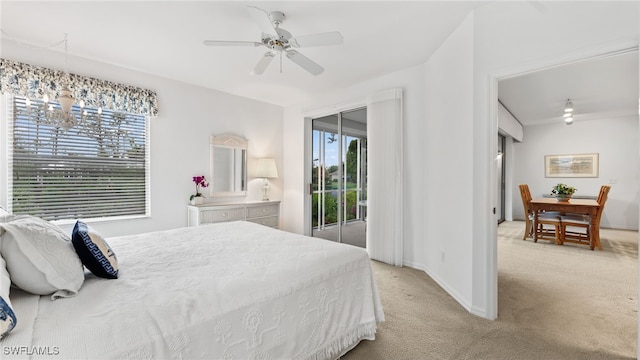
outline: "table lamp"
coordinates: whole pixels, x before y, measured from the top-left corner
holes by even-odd
[[[270,158],[260,158],[256,164],[256,168],[254,172],[254,176],[259,178],[263,178],[262,197],[262,201],[269,201],[269,192],[270,188],[268,178],[278,178],[276,163],[274,159]]]

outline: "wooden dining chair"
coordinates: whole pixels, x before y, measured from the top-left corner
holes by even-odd
[[[590,216],[583,214],[566,214],[561,217],[561,228],[560,245],[565,242],[589,245],[592,250],[594,249],[594,244],[590,227]],[[604,208],[611,186],[609,185],[602,185],[597,200],[599,206],[595,221],[599,225]]]
[[[530,202],[532,198],[529,188],[527,184],[520,184],[519,187],[524,209],[525,221],[525,230],[523,240],[526,240],[527,237],[533,237],[533,214],[530,208]]]
[[[538,227],[534,230],[534,215],[530,205],[532,198],[529,188],[527,184],[520,184],[519,187],[524,208],[525,216],[525,232],[523,238],[525,241],[528,236],[533,238],[536,243],[538,239],[551,240],[555,241],[557,244],[560,240],[560,214],[556,212],[541,213],[538,217]]]
[[[547,240],[555,242],[557,244],[561,244],[561,233],[562,235],[561,222],[560,218],[558,215],[554,217],[550,216],[546,217],[539,214],[538,219],[538,225],[535,229],[534,234],[534,242],[537,242],[537,240]]]

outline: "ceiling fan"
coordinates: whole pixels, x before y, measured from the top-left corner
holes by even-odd
[[[254,6],[248,6],[256,10],[253,17],[258,23],[263,31],[260,42],[244,41],[235,41],[205,40],[204,44],[210,46],[251,46],[255,47],[262,46],[266,47],[268,50],[262,57],[255,66],[251,74],[256,75],[262,74],[274,58],[278,55],[280,56],[280,72],[282,72],[282,60],[283,54],[289,59],[313,75],[320,75],[324,70],[324,68],[312,60],[300,53],[296,48],[317,46],[338,45],[343,43],[343,38],[340,32],[336,31],[296,37],[292,37],[291,33],[279,27],[286,18],[284,12],[276,11],[269,12]]]

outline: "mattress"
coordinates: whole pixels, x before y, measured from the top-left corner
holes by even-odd
[[[84,283],[76,297],[54,300],[12,289],[11,298],[18,320],[16,328],[1,343],[3,359],[262,359],[335,359],[365,339],[374,340],[377,322],[384,322],[384,314],[366,250],[356,247],[290,233],[248,222],[238,221],[106,239],[118,258],[120,270],[118,279],[112,280],[95,277],[88,272]]]

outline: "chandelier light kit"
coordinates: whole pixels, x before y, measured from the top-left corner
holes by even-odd
[[[564,108],[564,115],[563,115],[565,123],[570,126],[573,122],[573,115],[574,107],[572,101],[568,98]]]
[[[71,82],[71,77],[68,70],[68,38],[66,33],[62,43],[64,43],[65,55],[65,64],[63,85],[57,98],[57,102],[61,105],[59,107],[55,106],[55,102],[51,101],[46,93],[42,96],[41,101],[35,101],[33,102],[28,99],[26,104],[30,113],[36,113],[38,120],[46,124],[68,130],[77,125],[91,119],[95,120],[99,119],[102,113],[101,107],[90,113],[85,107],[84,100],[79,102],[80,111],[74,111],[73,106],[75,102],[75,98],[69,87]]]
[[[0,92],[16,96],[16,110],[36,123],[53,127],[62,130],[67,130],[76,126],[81,129],[94,128],[104,128],[106,122],[115,121],[116,127],[130,114],[147,116],[153,118],[158,116],[158,105],[157,94],[152,90],[76,74],[70,74],[68,68],[68,34],[62,40],[48,46],[39,46],[23,42],[7,33],[0,27],[1,36],[19,45],[32,48],[47,50],[64,45],[65,67],[63,71],[5,59],[0,57]],[[75,96],[81,96],[80,100]]]

